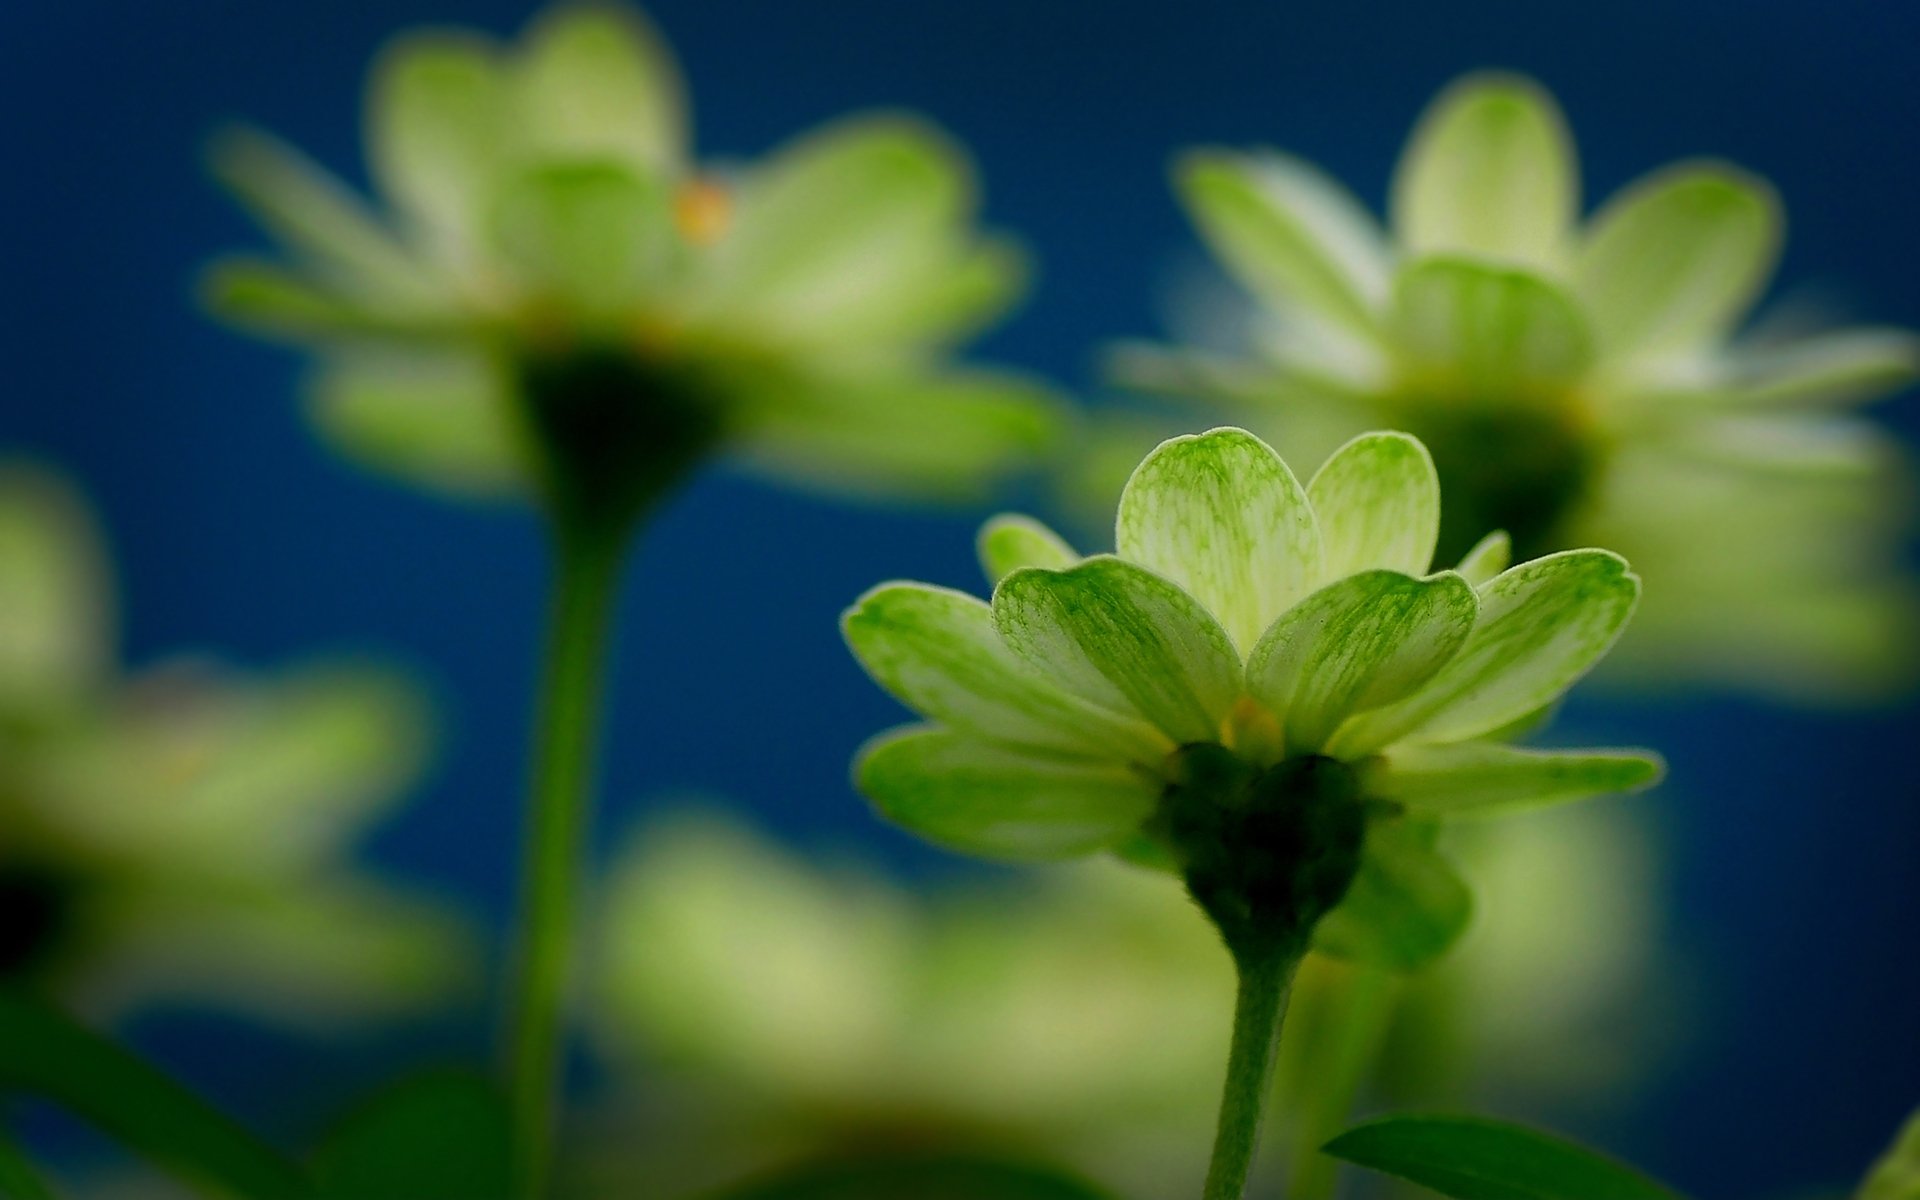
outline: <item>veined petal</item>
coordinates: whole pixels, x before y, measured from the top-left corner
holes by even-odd
[[[983,571],[991,584],[995,584],[1016,570],[1031,567],[1053,570],[1065,569],[1079,562],[1082,557],[1055,532],[1034,518],[1016,514],[1002,514],[991,519],[982,527],[977,540],[977,552]]]
[[[1247,666],[1247,690],[1281,720],[1288,755],[1318,753],[1340,724],[1355,713],[1394,702],[1423,684],[1460,649],[1472,630],[1479,603],[1463,578],[1450,572],[1419,580],[1393,571],[1375,570],[1347,577],[1325,587],[1283,615],[1261,639]]]
[[[1463,556],[1455,570],[1477,590],[1509,568],[1512,556],[1511,539],[1505,531],[1497,530],[1486,535]]]
[[[995,590],[992,606],[994,623],[1009,646],[1048,679],[1085,700],[1108,710],[1138,713],[1176,744],[1217,739],[1221,722],[1241,690],[1241,662],[1225,632],[1199,602],[1171,582],[1139,566],[1108,556],[1097,556],[1065,571],[1026,569],[1010,574]]]
[[[1269,624],[1313,587],[1322,576],[1320,536],[1307,495],[1280,456],[1253,435],[1237,429],[1217,429],[1207,433],[1173,438],[1152,451],[1133,473],[1119,503],[1115,540],[1119,555],[1171,580],[1208,608],[1243,652],[1250,650]]]
[[[1822,334],[1777,347],[1736,351],[1728,357],[1732,378],[1726,386],[1727,402],[1752,407],[1784,407],[1800,405],[1843,406],[1862,403],[1903,389],[1920,377],[1920,336],[1900,329],[1851,329]]]
[[[1546,280],[1530,273],[1459,259],[1427,259],[1405,268],[1396,284],[1392,321],[1403,369],[1413,375],[1413,386],[1434,387],[1480,399],[1538,390],[1552,391],[1583,374],[1593,361],[1592,341],[1585,321],[1571,299]]]
[[[603,161],[545,165],[524,172],[507,187],[497,215],[497,235],[502,251],[524,282],[593,315],[621,316],[655,275],[670,242],[672,228],[668,192],[658,179],[639,175],[616,163]]]
[[[1665,768],[1658,756],[1636,751],[1561,751],[1521,749],[1485,740],[1446,745],[1393,747],[1361,768],[1363,785],[1368,796],[1401,804],[1414,816],[1436,818],[1476,815],[1563,803],[1612,792],[1635,790],[1656,783]]]
[[[1072,857],[1110,846],[1137,830],[1154,806],[1159,789],[1149,777],[1113,762],[1048,755],[928,727],[910,727],[883,735],[862,749],[855,770],[858,787],[886,818],[929,840],[960,852],[1014,860],[1040,860]]]
[[[1617,639],[1637,601],[1641,585],[1622,558],[1605,550],[1583,549],[1554,554],[1514,567],[1480,588],[1481,618],[1459,653],[1416,692],[1394,705],[1360,716],[1339,731],[1329,752],[1349,759],[1404,740],[1434,743],[1460,741],[1486,734],[1552,701],[1588,671]]]
[[[1193,222],[1225,267],[1253,293],[1286,309],[1302,309],[1367,336],[1374,335],[1377,311],[1387,294],[1390,267],[1383,237],[1372,217],[1336,182],[1305,162],[1273,152],[1251,155],[1206,149],[1186,155],[1177,168],[1177,187]]]
[[[1781,237],[1781,219],[1774,195],[1764,182],[1728,165],[1708,163],[1672,167],[1630,186],[1599,212],[1575,266],[1576,289],[1587,308],[1603,353],[1628,356],[1669,350],[1721,334],[1744,314],[1773,271]]]
[[[866,593],[841,619],[847,643],[875,681],[910,708],[966,734],[1025,747],[1107,757],[1120,761],[1156,762],[1172,747],[1148,725],[1067,694],[1011,651],[996,631],[987,603],[961,593],[923,584],[884,584]]]
[[[1402,242],[1416,255],[1467,251],[1551,269],[1559,265],[1580,204],[1577,162],[1563,116],[1551,96],[1531,80],[1505,75],[1474,75],[1451,85],[1424,113],[1396,171],[1392,201],[1393,225]]]
[[[571,3],[538,18],[525,37],[526,50],[518,70],[515,113],[520,133],[537,159],[615,158],[649,173],[670,176],[678,172],[686,155],[686,117],[683,85],[671,53],[657,33],[636,11],[608,3]]]
[[[1343,901],[1317,924],[1313,932],[1313,948],[1333,957],[1402,972],[1414,971],[1443,955],[1465,930],[1473,910],[1472,894],[1448,861],[1434,849],[1433,828],[1422,821],[1392,820],[1370,823],[1361,867]]]
[[[385,48],[374,69],[368,103],[370,163],[383,191],[412,217],[419,231],[455,262],[468,256],[483,239],[484,214],[504,146],[508,96],[507,82],[497,50],[485,39],[457,33],[437,33],[401,39]]]
[[[1329,580],[1376,568],[1417,575],[1426,573],[1431,562],[1440,522],[1440,487],[1430,454],[1418,440],[1404,433],[1365,433],[1342,446],[1321,467],[1306,488],[1320,532],[1323,552],[1322,578]]]

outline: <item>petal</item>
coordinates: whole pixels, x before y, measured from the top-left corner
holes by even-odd
[[[1512,556],[1511,539],[1505,531],[1497,530],[1486,535],[1464,555],[1455,570],[1475,588],[1481,587],[1509,568]]]
[[[1365,335],[1375,331],[1376,313],[1388,293],[1389,257],[1376,222],[1341,186],[1308,164],[1274,152],[1251,155],[1211,150],[1189,153],[1177,167],[1177,187],[1191,219],[1222,264],[1254,294],[1286,310],[1301,309]]]
[[[886,584],[869,591],[842,618],[842,629],[850,648],[876,682],[908,707],[965,733],[1024,747],[1110,757],[1118,761],[1157,762],[1171,747],[1146,725],[1068,695],[1009,650],[995,629],[986,603],[956,591],[919,584]]]
[[[1416,255],[1466,251],[1552,269],[1563,259],[1570,229],[1577,218],[1579,186],[1575,156],[1563,116],[1551,96],[1529,79],[1500,75],[1474,75],[1451,85],[1423,114],[1395,175],[1392,202],[1393,225],[1401,241]]]
[[[1082,557],[1056,533],[1032,517],[1014,514],[1002,514],[991,519],[982,527],[977,540],[977,551],[982,568],[990,583],[995,584],[1014,571],[1029,567],[1060,571],[1080,562]]]
[[[1441,743],[1481,736],[1546,705],[1572,685],[1603,656],[1625,626],[1639,596],[1639,580],[1620,557],[1604,550],[1582,549],[1551,555],[1512,568],[1480,589],[1480,620],[1459,653],[1418,691],[1397,704],[1361,716],[1340,731],[1329,752],[1345,758],[1368,753],[1402,740]]]
[[[1347,577],[1320,590],[1277,620],[1252,653],[1247,670],[1247,690],[1282,721],[1288,755],[1317,754],[1340,724],[1355,713],[1397,701],[1425,682],[1460,649],[1472,630],[1478,605],[1473,591],[1461,577],[1448,573],[1421,580],[1391,571],[1370,571]]]
[[[1050,756],[926,727],[911,727],[884,735],[862,749],[855,769],[858,787],[887,819],[931,841],[965,853],[1015,860],[1057,859],[1089,853],[1111,845],[1134,833],[1152,810],[1160,790],[1150,778],[1112,762]]]
[[[993,594],[993,621],[1010,647],[1049,679],[1082,699],[1109,710],[1138,713],[1177,744],[1218,739],[1222,720],[1241,691],[1241,662],[1225,632],[1195,599],[1170,582],[1134,564],[1099,555],[1065,571],[1021,570],[1005,578]]]
[[[1421,822],[1390,820],[1370,823],[1361,867],[1342,902],[1318,922],[1313,932],[1313,949],[1336,958],[1402,972],[1415,971],[1443,955],[1466,929],[1473,911],[1472,894],[1450,864],[1434,848],[1433,828]]]
[[[1774,348],[1741,351],[1729,357],[1732,378],[1727,385],[1727,401],[1744,406],[1855,405],[1901,390],[1920,378],[1920,338],[1910,331],[1894,329],[1850,329],[1811,337]]]
[[[83,500],[65,481],[33,465],[0,461],[0,613],[0,709],[39,711],[75,700],[93,691],[106,671],[111,650],[112,602],[111,568],[102,550],[99,531]]]
[[[207,307],[222,319],[263,334],[289,338],[328,339],[342,335],[405,338],[447,333],[447,322],[427,318],[417,319],[396,315],[353,298],[346,297],[284,267],[248,259],[228,259],[214,263],[203,276],[201,290]]]
[[[525,36],[525,53],[519,65],[515,111],[520,133],[540,159],[587,159],[612,157],[652,174],[672,175],[685,159],[686,121],[682,81],[672,55],[656,31],[634,10],[607,4],[576,3],[559,7],[536,20]]]
[[[496,217],[496,234],[501,252],[526,287],[591,313],[615,319],[625,314],[655,276],[669,246],[672,228],[669,195],[659,182],[607,161],[540,166],[526,171],[506,186]]]
[[[1611,355],[1626,356],[1669,350],[1723,333],[1744,314],[1770,275],[1779,251],[1781,219],[1773,192],[1763,181],[1724,164],[1693,164],[1670,168],[1630,186],[1598,213],[1575,267],[1576,290],[1586,305],[1602,350]]]
[[[1457,259],[1428,259],[1409,266],[1396,283],[1392,324],[1409,380],[1402,386],[1472,399],[1529,399],[1531,393],[1548,393],[1541,399],[1556,398],[1562,387],[1585,372],[1593,362],[1592,342],[1585,320],[1571,299],[1552,284],[1535,275]]]
[[[1417,439],[1402,433],[1371,433],[1358,436],[1335,452],[1312,478],[1307,490],[1322,539],[1324,579],[1333,580],[1375,567],[1415,575],[1426,573],[1431,561],[1440,523],[1440,488],[1430,453]]]
[[[870,117],[842,121],[798,140],[742,182],[730,228],[712,252],[704,304],[731,321],[752,323],[767,333],[796,341],[866,336],[868,330],[945,303],[940,289],[955,284],[956,238],[974,203],[972,170],[961,150],[933,128],[902,117]],[[985,259],[985,289],[994,304],[1008,296],[1017,266],[1004,249]]]
[[[1119,504],[1115,538],[1119,555],[1175,582],[1214,614],[1243,652],[1250,649],[1271,622],[1312,588],[1321,576],[1320,538],[1306,494],[1279,455],[1254,436],[1236,428],[1169,439],[1146,457],[1128,482]]]
[[[384,50],[373,71],[369,102],[369,152],[373,171],[384,193],[413,218],[421,234],[437,242],[439,249],[454,261],[470,256],[481,241],[485,201],[489,200],[504,144],[508,94],[498,51],[485,39],[461,34],[437,33],[404,38]]]
[[[1065,408],[1045,386],[1011,373],[970,370],[932,376],[887,374],[858,378],[774,378],[750,395],[735,396],[743,407],[735,455],[755,467],[832,492],[862,496],[960,501],[979,501],[1005,475],[1033,464],[1060,435],[1065,424]]]
[[[1394,747],[1363,768],[1362,777],[1367,796],[1401,804],[1414,816],[1434,818],[1476,815],[1564,803],[1606,793],[1636,790],[1656,783],[1665,768],[1658,756],[1634,751],[1547,751],[1522,749],[1487,741],[1475,741],[1451,745]]]
[[[232,130],[214,139],[209,152],[213,174],[265,228],[344,290],[366,298],[405,305],[430,305],[436,291],[406,247],[373,217],[343,185],[290,146],[256,130]]]
[[[495,369],[479,357],[454,354],[396,354],[353,355],[331,359],[313,382],[309,413],[322,436],[367,465],[456,495],[485,496],[517,493],[528,481],[526,451],[509,390]]]

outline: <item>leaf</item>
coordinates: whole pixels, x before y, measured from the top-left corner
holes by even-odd
[[[1516,1125],[1481,1118],[1449,1116],[1393,1116],[1370,1122],[1347,1131],[1323,1147],[1323,1153],[1427,1187],[1455,1200],[1679,1200],[1676,1194],[1629,1168],[1569,1141]]]
[[[284,1200],[311,1195],[307,1180],[297,1166],[173,1080],[124,1049],[74,1023],[21,990],[0,989],[0,1089],[26,1093],[61,1106],[188,1183],[254,1200]]]
[[[55,1195],[40,1176],[31,1162],[21,1149],[11,1141],[4,1130],[0,1130],[0,1200],[56,1200]]]
[[[1321,534],[1324,580],[1332,581],[1361,571],[1378,568],[1414,575],[1424,575],[1430,566],[1440,524],[1440,488],[1433,460],[1422,443],[1407,434],[1380,432],[1360,435],[1334,452],[1314,475],[1306,490]]]
[[[510,1193],[510,1123],[503,1100],[486,1080],[463,1072],[445,1071],[418,1075],[387,1088],[343,1119],[315,1156],[316,1191],[320,1200],[478,1200]]]
[[[1429,824],[1406,820],[1372,821],[1359,873],[1341,903],[1314,927],[1313,948],[1334,957],[1400,972],[1412,972],[1441,957],[1457,940],[1472,919],[1473,895],[1448,862],[1433,848],[1434,830]]]
[[[1108,1195],[1079,1180],[1044,1167],[986,1158],[936,1155],[923,1157],[853,1159],[811,1164],[708,1196],[705,1200],[901,1200],[904,1196],[918,1200],[1114,1200]]]

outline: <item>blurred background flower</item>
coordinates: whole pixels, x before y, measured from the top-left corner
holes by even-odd
[[[414,688],[393,671],[368,665],[320,664],[252,677],[187,659],[123,676],[114,646],[112,582],[102,546],[80,497],[46,469],[11,462],[0,468],[0,803],[0,978],[96,1013],[117,1013],[155,1000],[220,1006],[323,1026],[422,1010],[472,979],[472,950],[460,921],[437,904],[381,883],[348,862],[353,843],[418,781],[427,740],[426,712]]]

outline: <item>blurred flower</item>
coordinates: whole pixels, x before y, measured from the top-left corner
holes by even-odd
[[[1765,182],[1721,162],[1678,163],[1627,187],[1582,226],[1575,152],[1554,100],[1526,79],[1480,75],[1455,83],[1421,119],[1393,180],[1390,236],[1350,194],[1307,163],[1274,151],[1196,150],[1179,163],[1178,189],[1202,236],[1260,310],[1236,315],[1209,308],[1195,341],[1219,343],[1223,329],[1242,327],[1233,350],[1123,348],[1115,358],[1120,376],[1147,390],[1200,398],[1272,435],[1297,460],[1312,461],[1358,430],[1387,427],[1414,432],[1432,449],[1445,491],[1442,557],[1459,553],[1486,529],[1508,530],[1521,557],[1592,544],[1620,550],[1654,587],[1610,671],[1645,677],[1691,676],[1807,694],[1881,686],[1904,679],[1912,661],[1914,601],[1908,583],[1891,575],[1906,500],[1900,456],[1884,433],[1847,410],[1907,385],[1920,367],[1920,342],[1904,331],[1845,327],[1796,337],[1735,332],[1772,273],[1781,238],[1780,208]],[[1092,483],[1104,504],[1114,485]]]
[[[310,1020],[396,1009],[434,998],[464,976],[466,947],[458,924],[439,910],[393,893],[338,861],[345,844],[417,778],[426,733],[423,708],[411,688],[386,670],[326,665],[253,681],[182,663],[123,681],[113,665],[106,566],[93,525],[79,500],[57,479],[37,469],[11,464],[0,471],[0,712],[0,980],[27,984],[84,1007],[116,1009],[155,999],[192,999]]]
[[[639,15],[610,5],[568,5],[543,14],[513,47],[464,31],[421,32],[398,39],[375,64],[366,101],[370,170],[389,211],[375,213],[291,148],[256,132],[230,134],[215,149],[217,174],[288,250],[289,265],[233,260],[210,274],[213,306],[239,324],[313,345],[320,359],[314,416],[327,434],[363,461],[460,494],[524,491],[597,455],[599,469],[658,487],[714,448],[781,476],[840,491],[968,497],[1049,440],[1057,414],[1042,388],[1007,373],[949,366],[948,351],[1005,310],[1023,286],[1023,259],[1011,245],[976,233],[974,181],[962,152],[931,127],[899,114],[845,119],[798,138],[760,163],[703,167],[690,156],[685,97],[671,53]]]
[[[1897,1135],[1894,1143],[1868,1173],[1856,1195],[1856,1200],[1911,1200],[1920,1194],[1920,1110],[1916,1110],[1907,1120]]]
[[[1008,859],[1058,859],[1110,847],[1176,869],[1238,954],[1237,934],[1278,924],[1312,931],[1319,950],[1407,970],[1443,951],[1466,924],[1471,898],[1435,845],[1436,821],[1635,788],[1657,776],[1658,761],[1636,752],[1522,751],[1498,739],[1549,706],[1605,652],[1633,610],[1639,583],[1617,556],[1595,549],[1560,553],[1505,570],[1505,540],[1488,538],[1456,570],[1427,574],[1441,512],[1433,465],[1417,440],[1401,434],[1362,435],[1334,454],[1305,489],[1267,445],[1236,429],[1167,441],[1139,466],[1119,503],[1116,555],[1081,559],[1049,531],[1018,517],[992,522],[982,534],[982,560],[997,582],[991,603],[925,584],[883,584],[845,616],[846,639],[871,675],[904,703],[939,723],[888,733],[861,751],[856,780],[887,818],[950,849]]]

